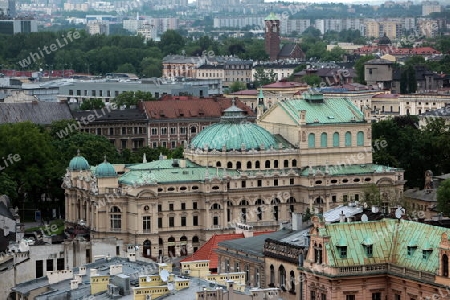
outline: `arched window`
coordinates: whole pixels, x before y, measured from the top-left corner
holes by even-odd
[[[247,169],[251,169],[252,167],[252,163],[253,162],[249,161],[247,163]]]
[[[233,163],[232,162],[228,162],[227,164],[227,168],[232,169],[233,167]]]
[[[216,162],[216,167],[221,167],[221,162],[219,161]]]
[[[260,168],[260,163],[261,162],[257,161],[255,163],[255,168],[258,169]]]
[[[216,203],[215,203],[211,206],[211,210],[216,210],[221,209],[221,208],[220,204]]]
[[[288,168],[289,166],[289,161],[288,160],[284,160],[283,166],[284,168]]]
[[[336,132],[333,135],[333,147],[339,147],[339,142],[340,144],[339,138],[339,134],[340,133]]]
[[[262,204],[263,205],[266,203],[263,200],[259,199],[255,202],[255,204],[257,207],[257,217],[258,221],[262,220],[263,214]]]
[[[168,242],[175,242],[175,238],[173,237],[169,237],[168,240]]]
[[[236,169],[241,169],[242,168],[241,163],[239,160],[236,164]]]
[[[283,265],[280,265],[278,272],[279,270],[279,286],[283,288],[283,286],[285,291],[286,281],[286,271]]]
[[[292,161],[292,167],[297,167],[297,161],[298,160],[294,159]]]
[[[357,146],[364,146],[364,133],[363,131],[359,131],[357,134]]]
[[[270,168],[271,163],[270,160],[266,160],[265,163],[265,168]]]
[[[445,253],[442,257],[442,276],[447,277],[449,276],[449,268],[448,257]]]
[[[321,147],[327,147],[327,133],[322,133],[321,136]]]
[[[191,133],[196,133],[197,132],[197,128],[194,126],[193,125],[190,129]]]
[[[315,263],[320,264],[322,263],[322,245],[320,244],[317,246],[316,242],[314,245],[314,259]]]
[[[143,256],[149,258],[151,257],[151,242],[149,240],[145,240],[143,243]]]
[[[110,212],[111,212],[110,217],[111,232],[112,231],[121,231],[121,211],[119,207],[115,206],[112,206]]]
[[[188,240],[186,236],[182,236],[180,239],[180,256],[186,256],[188,255],[187,244],[187,240]]]
[[[352,146],[352,141],[351,132],[347,131],[345,134],[345,146],[347,147]]]
[[[270,265],[270,282],[269,286],[272,286],[273,288],[274,284],[275,278],[274,266],[272,265]]]
[[[310,133],[308,136],[308,148],[315,148],[315,135],[314,133]]]
[[[291,270],[290,273],[290,289],[291,293],[294,293],[295,291],[295,275],[294,271]]]
[[[196,236],[195,235],[192,239],[192,243],[194,244],[195,243],[199,243],[199,238]]]
[[[246,223],[247,219],[247,215],[246,208],[241,208],[241,218],[243,223]]]

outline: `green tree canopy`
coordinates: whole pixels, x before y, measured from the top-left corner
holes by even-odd
[[[233,93],[241,90],[245,90],[247,88],[245,83],[240,81],[236,81],[231,84],[229,88],[229,93]]]
[[[317,86],[319,86],[321,82],[321,78],[318,75],[314,74],[310,74],[303,76],[301,79],[301,81],[307,84],[312,87]]]
[[[450,179],[448,179],[441,182],[437,191],[437,207],[438,211],[443,213],[446,217],[450,215]]]
[[[125,91],[114,98],[113,102],[119,107],[126,106],[124,107],[129,108],[132,106],[136,106],[139,102],[140,101],[148,101],[155,100],[150,92],[136,91],[137,92],[131,91]]]
[[[355,63],[355,67],[356,75],[357,75],[356,82],[363,84],[366,84],[364,76],[364,64],[368,61],[376,58],[372,55],[367,55],[359,58]]]
[[[265,71],[263,67],[257,67],[254,76],[254,83],[255,87],[258,87],[270,84],[271,83],[276,82],[276,75],[272,69],[271,68],[269,72]]]
[[[89,99],[84,99],[79,108],[81,110],[91,110],[100,109],[104,107],[105,107],[105,103],[101,100],[103,99],[96,98],[93,98]]]

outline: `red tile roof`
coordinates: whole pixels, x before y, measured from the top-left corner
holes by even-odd
[[[244,238],[244,233],[238,234],[216,234],[202,246],[193,254],[185,259],[181,260],[181,262],[185,262],[201,260],[209,260],[209,270],[215,269],[216,271],[218,267],[218,254],[214,250],[218,248],[218,244],[225,241],[230,240]],[[253,236],[257,236],[260,235],[275,232],[273,231],[261,231],[259,232],[253,232]]]
[[[282,81],[278,81],[280,82],[271,83],[273,84],[264,85],[263,88],[286,88],[299,87],[303,87],[307,86],[307,84],[298,82],[294,82],[286,81],[288,82]]]
[[[231,94],[233,95],[257,95],[258,91],[256,90],[242,90],[240,91],[238,91]]]
[[[209,117],[218,118],[222,116],[222,112],[232,105],[232,99],[226,98],[202,98],[186,97],[180,96],[178,101],[168,98],[163,98],[163,100],[149,101],[142,102],[142,105],[149,119],[166,119],[189,118],[205,118]],[[254,112],[241,101],[237,99],[236,102],[236,106],[245,111],[248,116],[254,116]]]
[[[218,243],[229,240],[235,239],[244,238],[244,233],[238,234],[216,234],[202,246],[191,256],[180,261],[182,262],[186,262],[200,260],[209,260],[209,269],[218,269],[218,254],[213,250],[218,248]]]

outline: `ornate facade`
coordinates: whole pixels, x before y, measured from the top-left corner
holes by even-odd
[[[307,256],[301,269],[303,273],[303,299],[343,299],[347,300],[370,299],[449,299],[450,295],[448,291],[450,280],[448,270],[449,241],[448,237],[449,229],[400,219],[385,219],[373,222],[339,223],[326,225],[321,214],[313,217],[314,226],[309,233],[311,238]]]
[[[256,230],[273,230],[278,228],[280,223],[290,221],[292,212],[303,212],[317,206],[327,210],[346,202],[360,200],[367,183],[377,184],[381,190],[387,188],[394,191],[395,196],[400,196],[404,183],[402,170],[372,164],[370,125],[366,114],[361,113],[350,101],[336,99],[326,100],[315,94],[313,98],[299,98],[281,101],[262,115],[259,125],[246,121],[243,111],[233,105],[225,111],[220,123],[209,126],[194,138],[184,152],[185,160],[161,160],[133,165],[112,165],[106,162],[92,168],[82,156],[75,156],[70,163],[63,185],[66,195],[66,221],[73,224],[83,218],[95,237],[115,236],[129,243],[143,246],[142,255],[150,257],[190,254],[214,234],[233,232],[235,225],[241,223],[251,226]]]

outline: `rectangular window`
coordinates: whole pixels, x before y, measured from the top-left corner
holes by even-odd
[[[310,291],[310,300],[317,300],[316,297],[316,292],[314,291]]]
[[[219,217],[218,216],[214,216],[213,219],[213,224],[214,226],[218,226],[219,224]]]
[[[53,271],[54,269],[54,264],[53,259],[47,259],[46,264],[46,271]]]
[[[107,90],[107,97],[111,97],[111,91],[109,90]]]
[[[151,128],[151,135],[158,135],[158,129],[156,128]]]
[[[158,204],[158,212],[162,212],[162,205],[160,204]]]
[[[103,95],[103,90],[99,90],[99,96],[102,97]]]
[[[372,300],[381,300],[381,292],[375,292],[377,293],[372,293]]]
[[[167,133],[167,128],[166,127],[162,127],[161,129],[161,133],[162,135],[166,135]]]
[[[152,148],[157,148],[158,147],[158,143],[156,142],[152,142]]]
[[[77,90],[77,96],[81,96],[81,90]]]
[[[122,127],[121,129],[121,133],[122,135],[126,135],[127,133],[126,127]]]
[[[114,135],[114,128],[109,128],[109,135]]]
[[[96,95],[96,90],[92,90],[91,93],[91,95],[95,97]]]
[[[151,217],[149,216],[144,216],[143,219],[143,231],[146,232],[150,232],[151,230]]]
[[[357,300],[355,298],[357,297],[354,295],[346,295],[346,300]]]
[[[401,295],[399,294],[395,294],[394,296],[394,300],[401,300]]]
[[[170,130],[170,134],[175,135],[173,134],[177,134],[176,130],[177,132],[176,128],[177,129],[176,127],[171,127]]]
[[[294,185],[294,178],[290,178],[290,185]]]
[[[278,186],[278,179],[274,179],[274,186]]]
[[[181,210],[186,210],[186,203],[181,203]]]
[[[163,221],[162,217],[159,217],[158,220],[158,228],[163,228]]]
[[[65,262],[64,258],[58,258],[57,261],[57,270],[64,270],[65,268]]]
[[[343,195],[343,202],[347,202],[348,200],[348,195]]]
[[[176,148],[176,141],[171,141],[171,147],[172,149]]]
[[[169,227],[174,227],[175,226],[174,223],[174,217],[169,217]]]
[[[193,202],[193,208],[194,210],[198,209],[197,206],[197,202]]]
[[[114,231],[120,231],[121,229],[121,214],[111,214],[111,230]]]
[[[36,278],[44,277],[43,276],[43,260],[37,260],[36,263],[36,271],[35,275],[36,273]]]
[[[116,246],[116,256],[120,256],[120,246]]]
[[[180,134],[186,134],[187,132],[187,128],[185,127],[181,127],[180,130]]]
[[[69,90],[69,95],[73,95],[73,90]]]
[[[368,257],[372,257],[373,255],[373,245],[366,245],[365,248],[366,254]]]
[[[338,196],[334,195],[332,197],[332,202],[334,202],[335,203],[337,199],[337,197]]]
[[[163,141],[165,142],[162,142],[162,146],[163,148],[167,148],[167,142]]]
[[[169,210],[172,211],[174,210],[174,205],[175,204],[171,203],[169,205]]]
[[[321,296],[321,300],[326,300],[327,299],[326,294],[322,293]]]
[[[257,180],[257,187],[261,187],[262,185],[262,180]]]
[[[198,226],[198,216],[193,216],[193,226]]]
[[[341,246],[339,250],[340,250],[340,258],[347,258],[347,247],[345,246]]]
[[[186,226],[186,217],[184,216],[182,217],[181,218],[181,226]]]
[[[244,188],[246,187],[246,181],[244,180],[242,181],[241,182],[241,187]]]

